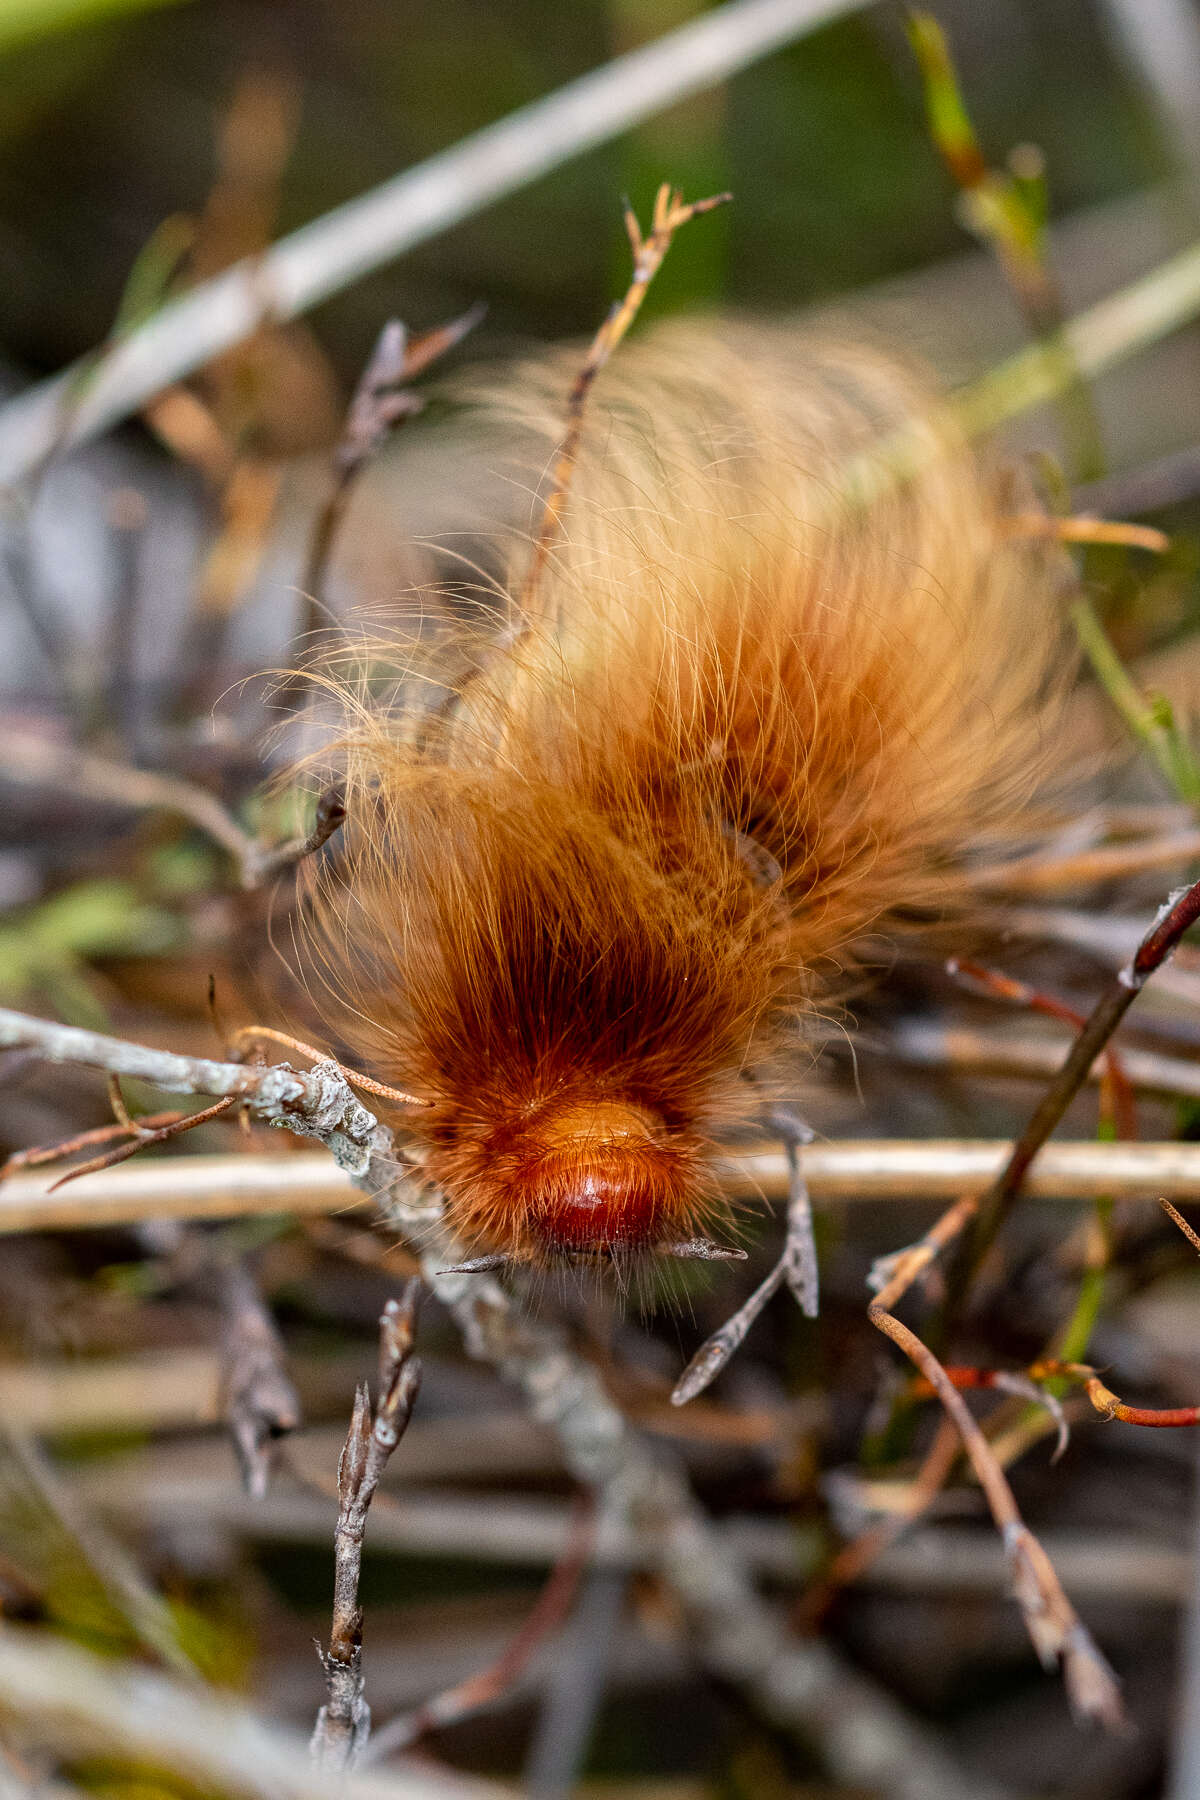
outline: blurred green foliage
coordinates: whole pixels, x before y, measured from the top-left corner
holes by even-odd
[[[106,878],[77,882],[37,905],[9,916],[0,927],[0,1004],[21,1006],[41,999],[66,1022],[102,1029],[107,1021],[105,1008],[87,966],[92,959],[125,954],[157,955],[178,947],[182,938],[182,924],[164,909],[147,903],[128,882]]]
[[[106,19],[11,54],[0,99],[0,347],[34,367],[55,368],[106,336],[137,256],[165,217],[200,211],[213,181],[215,135],[236,80],[252,67],[293,84],[300,126],[281,194],[280,229],[295,227],[523,104],[706,9],[689,0],[583,0],[548,17],[545,0],[447,0],[435,10],[411,0],[198,0],[184,8]],[[647,313],[713,303],[795,308],[956,251],[965,241],[922,116],[921,79],[897,9],[875,5],[806,36],[720,87],[678,105],[615,144],[599,148],[417,250],[319,308],[316,329],[349,383],[386,317],[397,312],[419,326],[486,298],[490,320],[466,353],[492,356],[507,340],[590,332],[628,269],[619,197],[644,211],[667,176],[692,195],[731,187],[737,203],[668,259]],[[1114,61],[1096,0],[1011,0],[980,10],[955,1],[937,9],[952,38],[981,141],[996,145],[1037,140],[1054,171],[1054,206],[1062,212],[1143,186],[1163,173],[1167,162],[1138,94]]]
[[[179,4],[181,0],[3,0],[0,4],[0,53],[15,44],[130,13]]]

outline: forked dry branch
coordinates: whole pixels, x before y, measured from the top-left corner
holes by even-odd
[[[593,339],[572,386],[567,405],[565,432],[557,455],[550,489],[518,605],[505,641],[512,642],[520,633],[536,595],[541,571],[561,529],[578,454],[588,397],[594,382],[636,318],[650,284],[663,263],[676,232],[693,219],[729,202],[733,196],[726,192],[688,204],[667,182],[657,190],[650,231],[644,235],[628,200],[625,204],[624,219],[633,257],[633,272],[624,298],[615,303]]]
[[[936,1355],[891,1310],[975,1214],[969,1199],[950,1209],[918,1245],[885,1262],[878,1291],[868,1307],[869,1320],[904,1352],[931,1385],[959,1435],[1003,1541],[1013,1590],[1035,1648],[1045,1667],[1061,1666],[1073,1709],[1079,1718],[1096,1720],[1110,1729],[1124,1728],[1125,1717],[1115,1677],[1067,1597],[1048,1556],[1022,1518],[1007,1477],[976,1420]]]
[[[364,1537],[368,1513],[380,1479],[410,1419],[420,1385],[421,1365],[412,1356],[421,1283],[414,1277],[399,1300],[388,1301],[380,1320],[378,1396],[373,1409],[365,1382],[357,1388],[351,1423],[338,1465],[338,1516],[336,1528],[333,1619],[328,1651],[319,1652],[329,1695],[318,1714],[311,1745],[311,1754],[321,1768],[339,1772],[354,1766],[370,1735],[371,1713],[366,1699],[362,1652],[363,1615],[358,1593]]]

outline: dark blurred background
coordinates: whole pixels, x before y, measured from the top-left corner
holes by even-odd
[[[582,0],[552,9],[538,1],[420,6],[377,0],[281,0],[260,4],[91,5],[88,25],[36,35],[37,19],[67,8],[15,0],[0,11],[0,344],[23,373],[50,370],[98,342],[112,325],[132,262],[165,216],[201,211],[214,179],[214,138],[239,82],[255,72],[287,93],[291,148],[279,182],[277,230],[288,230],[575,76],[695,15],[687,0]],[[794,310],[962,250],[951,185],[928,138],[916,70],[898,5],[870,5],[812,32],[714,91],[681,104],[613,145],[589,153],[319,309],[312,323],[344,381],[355,376],[386,312],[431,322],[486,296],[492,333],[538,339],[590,330],[625,266],[617,198],[628,191],[644,208],[665,171],[690,194],[729,187],[737,205],[670,260],[648,303],[651,312],[704,302]],[[948,0],[937,12],[951,39],[982,138],[1000,161],[1014,143],[1033,142],[1046,154],[1055,216],[1140,193],[1181,172],[1181,152],[1120,35],[1119,7],[1100,0]]]

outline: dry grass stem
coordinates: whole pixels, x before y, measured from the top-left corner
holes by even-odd
[[[455,346],[480,322],[485,309],[478,305],[454,321],[411,340],[401,320],[390,319],[383,328],[359,380],[347,411],[342,436],[332,453],[332,486],[314,524],[301,585],[307,601],[301,637],[318,631],[324,621],[322,608],[327,568],[357,477],[397,427],[423,409],[424,402],[405,385]]]
[[[1175,831],[1165,836],[1099,847],[1062,856],[1033,855],[979,868],[967,878],[975,892],[1030,893],[1056,893],[1169,869],[1183,870],[1200,860],[1200,830]]]
[[[0,1236],[21,1232],[124,1226],[154,1219],[204,1220],[287,1214],[319,1219],[365,1205],[352,1177],[327,1157],[239,1152],[227,1155],[193,1155],[102,1171],[63,1191],[51,1191],[39,1175],[15,1173],[0,1181]],[[945,1201],[965,1188],[982,1190],[1002,1167],[1012,1147],[1006,1140],[863,1140],[815,1143],[806,1154],[806,1176],[815,1203]],[[1045,1203],[1072,1202],[1102,1194],[1149,1201],[1162,1193],[1187,1202],[1200,1190],[1200,1145],[1183,1142],[1106,1143],[1054,1140],[1040,1152],[1022,1187],[1026,1199]],[[730,1154],[722,1163],[722,1188],[732,1199],[748,1203],[787,1198],[788,1168],[782,1152],[767,1148]],[[367,1237],[360,1255],[373,1261],[393,1253],[381,1238],[372,1251]],[[360,1213],[365,1236],[372,1215]]]
[[[229,1698],[204,1692],[152,1672],[143,1665],[114,1663],[41,1632],[0,1624],[0,1717],[21,1742],[34,1736],[69,1762],[101,1756],[152,1769],[169,1768],[173,1778],[198,1790],[256,1800],[330,1800],[329,1775],[313,1767],[298,1739]],[[512,1789],[428,1765],[417,1771],[390,1769],[367,1775],[350,1772],[339,1779],[343,1800],[512,1800]]]
[[[1164,555],[1171,546],[1167,534],[1156,528],[1138,524],[1083,516],[1065,517],[1048,514],[1021,514],[1005,519],[1005,529],[1014,536],[1050,538],[1058,542],[1138,548]]]

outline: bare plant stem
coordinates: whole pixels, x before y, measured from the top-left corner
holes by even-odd
[[[1100,846],[1064,856],[1033,855],[980,868],[968,878],[976,892],[1051,893],[1170,869],[1183,870],[1200,860],[1200,831],[1187,829],[1152,839]]]
[[[287,1372],[284,1348],[278,1330],[245,1263],[229,1257],[218,1262],[214,1275],[226,1328],[222,1344],[224,1409],[247,1493],[261,1499],[267,1491],[275,1442],[301,1424],[300,1398]]]
[[[173,1092],[239,1099],[251,1115],[272,1124],[284,1123],[300,1135],[316,1136],[329,1145],[341,1166],[353,1174],[369,1165],[371,1143],[379,1123],[354,1096],[339,1066],[331,1061],[298,1072],[285,1063],[266,1067],[176,1055],[78,1028],[41,1020],[0,1008],[0,1047],[30,1047],[47,1061],[92,1067],[115,1075],[141,1079]]]
[[[311,538],[302,583],[306,606],[301,636],[317,632],[324,620],[322,608],[327,567],[357,477],[397,427],[421,410],[424,402],[404,385],[461,341],[483,317],[484,308],[477,305],[459,319],[411,341],[403,322],[394,318],[384,325],[352,396],[341,436],[332,456],[332,482],[326,501],[318,513]]]
[[[71,1540],[73,1550],[82,1556],[110,1599],[133,1630],[139,1642],[149,1648],[165,1666],[190,1683],[197,1680],[197,1670],[182,1642],[169,1605],[148,1583],[126,1548],[78,1503],[73,1492],[32,1437],[10,1424],[0,1428],[0,1441],[18,1465],[43,1514],[52,1522],[53,1528]]]
[[[56,450],[97,436],[165,389],[254,332],[267,317],[281,322],[298,316],[348,284],[546,173],[693,93],[701,92],[828,20],[861,8],[865,0],[730,0],[677,29],[527,105],[322,217],[169,303],[103,353],[84,360],[0,409],[0,486],[17,483]]]
[[[357,1388],[350,1427],[338,1464],[339,1509],[334,1543],[335,1561],[333,1619],[328,1650],[320,1655],[329,1697],[318,1713],[310,1748],[315,1762],[322,1768],[340,1772],[353,1766],[370,1736],[370,1709],[366,1701],[362,1654],[363,1617],[358,1593],[366,1520],[378,1483],[410,1419],[421,1381],[421,1364],[411,1357],[422,1282],[414,1277],[399,1300],[388,1301],[380,1321],[379,1393],[373,1414],[365,1382]]]
[[[0,759],[5,779],[34,787],[60,787],[72,793],[129,810],[163,811],[191,821],[229,855],[237,871],[241,887],[250,890],[320,848],[339,827],[345,817],[340,791],[332,787],[319,797],[315,826],[309,834],[281,845],[265,846],[245,830],[215,795],[183,778],[144,770],[27,734],[0,733]]]
[[[19,1232],[125,1226],[151,1219],[228,1219],[287,1213],[310,1218],[341,1213],[361,1200],[351,1178],[325,1156],[244,1154],[192,1155],[103,1171],[60,1191],[49,1191],[42,1176],[16,1173],[0,1180],[0,1236]],[[982,1189],[1004,1164],[1012,1145],[998,1140],[851,1140],[813,1144],[806,1153],[805,1172],[815,1202],[917,1201],[943,1203],[965,1188]],[[1200,1145],[1170,1142],[1123,1144],[1054,1140],[1040,1152],[1024,1182],[1025,1198],[1043,1203],[1067,1203],[1099,1194],[1144,1201],[1163,1194],[1185,1202],[1200,1192]],[[771,1148],[731,1155],[721,1165],[722,1188],[732,1197],[750,1201],[787,1197],[788,1171],[784,1156]],[[164,1087],[169,1081],[161,1070],[147,1078]]]
[[[885,1263],[880,1272],[884,1277],[867,1311],[872,1323],[896,1344],[929,1382],[958,1433],[1002,1537],[1016,1597],[1038,1656],[1048,1666],[1061,1664],[1072,1706],[1079,1716],[1096,1720],[1113,1730],[1123,1727],[1124,1715],[1115,1678],[1070,1603],[1046,1553],[1024,1523],[1005,1473],[982,1431],[938,1358],[892,1310],[932,1261],[974,1215],[974,1203],[967,1196],[948,1211],[921,1243]]]
[[[941,1491],[961,1453],[961,1443],[953,1421],[945,1417],[921,1465],[910,1484],[903,1508],[871,1525],[842,1547],[814,1585],[803,1594],[796,1610],[798,1622],[803,1629],[816,1630],[843,1588],[857,1581],[925,1511]]]
[[[613,307],[591,343],[568,397],[566,428],[554,468],[552,485],[510,633],[513,637],[523,629],[547,557],[560,532],[578,453],[588,396],[598,375],[633,324],[651,282],[663,263],[675,234],[685,223],[726,203],[731,197],[727,192],[685,205],[681,194],[664,182],[657,191],[650,231],[644,237],[636,216],[627,202],[624,217],[633,257],[633,272],[624,298]]]
[[[171,1769],[173,1778],[193,1791],[233,1796],[237,1800],[330,1800],[330,1777],[315,1768],[295,1737],[221,1693],[161,1676],[146,1665],[93,1655],[45,1630],[16,1626],[0,1621],[0,1720],[25,1742],[33,1735],[70,1765],[103,1756],[136,1767]],[[511,1789],[445,1769],[428,1766],[411,1771],[394,1768],[364,1776],[353,1772],[339,1779],[341,1800],[512,1800]],[[38,1782],[41,1799],[59,1792],[58,1784]]]
[[[977,1202],[978,1217],[969,1251],[955,1274],[954,1288],[963,1295],[1016,1201],[1029,1167],[1074,1098],[1123,1017],[1154,970],[1169,957],[1182,936],[1200,917],[1200,886],[1200,881],[1168,899],[1127,966],[1119,971],[1090,1014],[1055,1079],[1050,1084],[1012,1150],[1004,1168]]]

